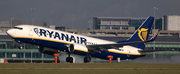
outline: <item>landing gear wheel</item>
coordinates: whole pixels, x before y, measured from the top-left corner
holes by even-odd
[[[67,57],[66,60],[66,62],[73,63],[73,60],[75,60],[71,57]]]
[[[21,46],[20,44],[19,49],[23,49],[22,44]]]
[[[87,63],[91,61],[91,57],[87,57],[87,55],[84,59],[84,63]]]

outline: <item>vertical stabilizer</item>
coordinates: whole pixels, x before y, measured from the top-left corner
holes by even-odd
[[[152,26],[154,19],[154,17],[149,16],[140,26],[134,33],[127,41],[129,42],[140,41],[146,41],[147,40]],[[141,49],[144,49],[146,44],[144,43],[140,44],[130,45]]]

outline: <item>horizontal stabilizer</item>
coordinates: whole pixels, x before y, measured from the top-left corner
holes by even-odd
[[[150,39],[151,40],[143,41],[135,41],[131,42],[127,41],[129,42],[125,42],[114,44],[107,44],[93,45],[87,45],[87,46],[89,50],[92,49],[96,49],[97,51],[102,49],[106,51],[107,51],[107,49],[113,48],[117,48],[121,47],[125,45],[129,45],[140,44],[154,41],[158,35],[160,31],[159,29]],[[153,51],[151,51],[151,52],[155,52]],[[143,49],[142,52],[144,51]],[[158,51],[160,51],[159,49]],[[147,51],[147,50],[146,49],[146,51]],[[157,50],[156,49],[156,51],[157,51]],[[150,51],[149,51],[149,52],[150,52]]]
[[[159,29],[150,39],[150,41],[154,41],[158,35],[160,31]]]

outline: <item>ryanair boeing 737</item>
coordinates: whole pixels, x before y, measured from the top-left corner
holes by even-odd
[[[89,62],[91,61],[91,57],[97,57],[103,59],[108,59],[108,57],[106,57],[110,55],[113,56],[113,60],[117,60],[117,58],[120,58],[121,60],[128,59],[135,59],[139,57],[142,57],[146,55],[146,52],[143,52],[145,48],[145,46],[147,42],[151,42],[155,40],[159,32],[158,30],[148,41],[149,34],[154,20],[154,17],[151,17],[151,16],[146,19],[134,33],[130,38],[124,41],[120,41],[116,42],[99,39],[71,33],[66,32],[52,29],[47,28],[38,26],[28,25],[20,25],[16,26],[13,28],[8,30],[7,33],[10,36],[17,42],[21,44],[23,43],[27,43],[37,45],[39,46],[39,51],[46,54],[52,55],[56,53],[58,53],[58,51],[63,51],[68,53],[69,54],[67,58],[66,57],[66,61],[71,63],[75,60],[74,59],[70,54],[76,54],[83,55],[85,56],[84,61],[85,62]]]

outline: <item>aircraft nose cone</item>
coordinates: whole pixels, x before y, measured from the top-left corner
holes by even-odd
[[[8,29],[6,33],[11,36],[12,36],[12,35],[14,32],[14,30],[10,29],[9,30]]]

